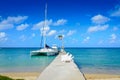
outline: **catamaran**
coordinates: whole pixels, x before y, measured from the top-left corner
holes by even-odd
[[[44,47],[38,50],[32,51],[30,53],[31,56],[40,55],[49,56],[58,54],[58,50],[56,46],[56,45],[51,46],[53,47],[49,47],[46,43],[46,29],[45,31],[46,27],[47,15],[47,5],[46,3],[45,10],[45,18],[44,25],[42,31],[42,35],[43,39],[42,42],[44,46]]]

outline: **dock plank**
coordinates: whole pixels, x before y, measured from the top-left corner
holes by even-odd
[[[59,54],[47,68],[41,73],[37,79],[38,80],[85,80],[84,76],[83,75],[78,68],[74,62],[62,62],[61,59],[61,55],[67,54],[64,52],[60,52]]]

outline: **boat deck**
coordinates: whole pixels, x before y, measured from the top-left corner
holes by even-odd
[[[59,54],[47,68],[41,73],[37,79],[38,80],[85,80],[85,79],[83,75],[80,71],[76,65],[73,61],[71,62],[62,62],[61,59],[61,55],[65,55],[67,53],[65,52],[60,52]]]

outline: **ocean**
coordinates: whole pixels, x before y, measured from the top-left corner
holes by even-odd
[[[93,73],[102,74],[120,74],[120,48],[74,48],[70,49],[67,49],[65,50],[73,54],[75,58],[74,57],[75,62],[79,68],[83,73],[91,73],[95,74]]]
[[[104,74],[120,74],[120,48],[66,48],[65,50],[70,53],[74,56],[74,60],[77,65],[82,72],[85,73],[93,73]],[[0,48],[0,73],[11,72],[41,72],[53,61],[56,56],[30,56],[30,51],[39,49],[37,48]]]

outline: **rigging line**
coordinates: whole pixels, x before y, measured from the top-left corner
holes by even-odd
[[[43,46],[42,41],[43,43],[43,36],[41,36],[40,48],[41,47]],[[42,34],[43,34],[43,33],[42,32]]]
[[[42,34],[41,39],[41,43],[40,44],[42,48],[42,45],[45,49],[46,39],[46,29],[45,31],[46,27],[47,13],[47,4],[46,2],[45,9],[44,22],[43,29],[41,30]]]
[[[46,39],[46,27],[47,15],[47,4],[46,2],[45,9],[45,18],[44,16],[45,19],[43,28],[43,32],[44,42],[44,47],[45,49]]]

